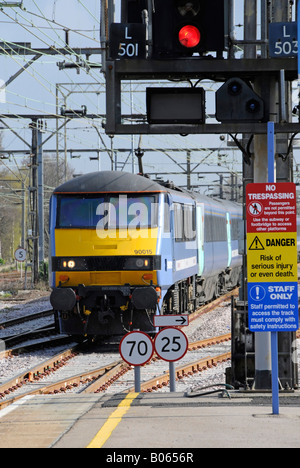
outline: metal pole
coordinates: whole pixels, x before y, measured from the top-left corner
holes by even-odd
[[[278,178],[284,180],[289,179],[289,167],[287,162],[283,162],[279,160],[275,163],[276,146],[278,143],[279,134],[276,141],[274,136],[273,154],[269,160],[267,135],[256,135],[254,139],[254,182],[268,183],[270,176],[275,182]],[[275,338],[269,333],[255,333],[255,390],[271,389],[272,385],[272,349],[271,342],[273,342],[273,349],[275,345]],[[285,92],[283,83],[284,79],[283,73],[281,73],[281,78],[282,103],[279,109],[278,105],[279,101],[278,82],[280,77],[274,77],[268,78],[263,76],[258,78],[254,81],[254,88],[257,93],[265,97],[267,117],[270,123],[279,121],[279,113],[280,109],[285,118],[285,96]],[[281,0],[273,0],[270,6],[270,16],[274,22],[288,21],[290,13],[290,4]],[[266,15],[267,9],[263,2],[262,11]],[[264,27],[263,32],[266,39],[267,33]],[[262,19],[262,24],[265,24],[266,17]],[[252,0],[244,0],[248,3]],[[252,6],[256,4],[254,0]]]
[[[189,151],[187,151],[187,190],[191,190],[191,152]]]
[[[264,333],[255,333],[255,390],[270,389],[271,387],[271,337],[270,333],[262,332]],[[255,159],[254,160],[254,182],[259,183],[266,183],[268,180],[268,160],[267,139],[265,134],[254,138]]]
[[[152,58],[153,48],[153,11],[154,7],[153,0],[148,0],[148,26],[147,30],[148,34],[148,57]]]
[[[298,36],[298,40],[299,42],[300,34],[300,0],[298,0],[297,9],[297,24]],[[298,86],[300,92],[300,53],[298,53]]]
[[[56,118],[56,185],[58,186],[60,185],[59,168],[59,133],[58,135],[59,122],[58,117],[57,117]],[[57,116],[58,116],[59,108],[59,99],[58,95],[59,89],[57,84],[56,87],[56,116]]]
[[[169,367],[170,385],[170,392],[176,392],[176,385],[175,368],[175,363],[173,362],[169,362]]]
[[[64,129],[64,182],[68,181],[67,180],[67,126],[65,126]],[[67,99],[68,98],[64,97],[64,103],[65,109],[67,106]]]
[[[233,44],[235,40],[235,0],[228,0],[228,6],[229,26],[228,36],[229,46],[229,58],[235,58],[235,47]]]
[[[43,160],[42,137],[42,132],[38,127],[37,132],[37,143],[38,173],[38,212],[39,234],[38,244],[39,258],[39,265],[44,261],[44,179]]]
[[[272,402],[273,414],[278,416],[279,412],[279,379],[278,356],[278,333],[276,332],[271,332],[271,338],[272,360]]]
[[[107,8],[107,1],[105,0],[100,0],[101,2],[100,23],[100,42],[102,50],[101,54],[102,62],[102,72],[106,73],[105,72],[106,68],[106,42],[108,38],[108,32],[107,15],[108,17]]]
[[[285,70],[283,69],[281,70],[280,71],[280,84],[279,88],[280,100],[280,121],[283,122],[287,122],[287,115],[286,96],[286,89],[285,74]]]
[[[261,40],[265,42],[268,38],[268,11],[267,0],[261,0]],[[266,59],[268,55],[267,44],[263,42],[261,46],[261,57]]]
[[[21,245],[24,249],[26,248],[25,241],[25,232],[26,228],[25,213],[25,185],[23,179],[22,181],[21,187],[22,205],[22,230],[21,241]]]
[[[135,391],[136,393],[140,393],[141,391],[141,368],[140,366],[136,366],[134,367],[135,385]]]
[[[255,389],[271,389],[271,350],[270,333],[255,333]],[[268,155],[267,146],[267,135],[256,135],[254,138],[254,150],[253,173],[253,181],[256,183],[263,182],[267,182]],[[245,0],[244,5],[244,37],[245,41],[250,40],[256,40],[257,32],[257,0]],[[250,44],[245,45],[244,54],[244,58],[257,58],[257,51],[255,45]],[[255,80],[254,84],[254,88],[257,93],[261,95],[265,78],[262,80]]]
[[[271,332],[271,343],[272,365],[272,400],[273,414],[278,416],[279,412],[279,380],[278,357],[278,332]],[[269,122],[268,125],[268,183],[275,183],[275,172],[274,168],[275,164],[275,144],[274,122]]]
[[[32,266],[31,266],[33,274],[32,277],[32,283],[36,284],[38,280],[38,243],[39,233],[38,214],[37,193],[38,189],[37,172],[37,149],[38,145],[37,136],[37,119],[34,119],[31,124],[32,130],[32,149],[31,172],[31,187],[29,187],[30,207],[31,227],[32,231],[30,236],[32,241]]]
[[[257,0],[245,0],[244,7],[244,40],[255,41],[257,34]],[[244,58],[257,58],[256,46],[255,44],[246,44],[244,47]]]

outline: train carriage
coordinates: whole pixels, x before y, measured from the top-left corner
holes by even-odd
[[[50,300],[56,312],[59,330],[63,333],[82,336],[119,334],[132,329],[140,329],[147,332],[153,331],[153,314],[160,314],[192,312],[200,304],[208,301],[225,289],[236,285],[241,267],[241,258],[238,254],[236,235],[236,223],[241,217],[240,205],[224,201],[218,201],[165,184],[152,181],[147,177],[120,172],[105,171],[83,175],[64,184],[54,190],[50,205],[50,285],[52,289]]]

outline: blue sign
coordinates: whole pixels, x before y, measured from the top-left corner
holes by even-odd
[[[253,332],[292,332],[297,331],[299,327],[298,308],[298,282],[274,283],[276,282],[269,283],[265,282],[263,283],[248,283],[248,301],[249,329]]]
[[[282,22],[280,23],[270,23],[269,36],[269,49],[270,57],[274,58],[291,57],[298,57],[297,22]]]

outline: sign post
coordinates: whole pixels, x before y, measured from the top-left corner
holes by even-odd
[[[169,362],[170,380],[170,392],[176,392],[175,385],[176,376],[174,363],[182,358],[186,353],[188,349],[188,340],[185,334],[180,330],[171,326],[170,328],[164,328],[156,335],[154,343],[146,333],[139,331],[130,332],[123,337],[119,346],[120,355],[125,362],[134,367],[135,381],[135,392],[139,393],[141,390],[141,380],[140,367],[147,363],[152,357],[154,350],[161,359]],[[188,320],[184,315],[183,317],[185,324]]]
[[[27,253],[25,249],[21,247],[18,247],[15,252],[14,254],[15,258],[16,261],[20,263],[21,267],[21,280],[23,276],[23,267],[22,269],[23,262],[25,262],[26,261]]]
[[[271,357],[272,365],[272,407],[274,415],[279,415],[279,381],[278,358],[278,332],[271,331],[271,349],[272,359]],[[274,123],[269,122],[268,125],[268,183],[275,183],[275,171],[274,167],[275,161],[275,134]]]
[[[121,341],[119,347],[120,354],[123,360],[129,364],[135,367],[135,392],[139,393],[141,389],[140,367],[150,360],[154,352],[153,343],[151,339],[146,333],[138,331],[134,331],[125,335]]]
[[[247,221],[248,299],[249,329],[254,332],[271,332],[273,414],[279,414],[278,354],[278,332],[288,332],[297,331],[299,325],[298,310],[297,255],[296,189],[294,183],[274,183],[274,122],[269,122],[268,127],[268,155],[269,183],[265,184],[261,183],[248,184],[246,191]]]
[[[169,362],[170,388],[170,392],[176,392],[175,373],[175,362],[181,359],[186,353],[188,349],[188,340],[185,334],[181,330],[174,328],[164,328],[156,335],[155,342],[155,350],[158,356],[162,359]]]
[[[300,34],[300,3],[298,0],[297,5],[297,20],[298,18],[297,25],[297,44],[299,44]],[[298,54],[298,88],[300,91],[300,59],[299,46],[297,50]]]

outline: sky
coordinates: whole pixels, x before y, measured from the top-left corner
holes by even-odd
[[[99,68],[81,69],[79,74],[75,69],[59,69],[58,63],[75,63],[76,56],[45,55],[34,63],[6,87],[4,97],[3,90],[0,96],[0,113],[18,116],[24,114],[60,114],[61,108],[65,103],[68,109],[79,110],[86,105],[88,114],[105,114],[105,79]],[[30,43],[27,48],[65,47],[65,29],[69,30],[69,48],[82,47],[100,47],[99,34],[100,0],[23,0],[22,8],[1,8],[0,13],[0,42],[5,42],[8,48],[15,42]],[[227,146],[227,137],[221,140],[219,136],[200,135],[183,137],[178,135],[166,135],[150,136],[144,135],[140,142],[146,154],[143,159],[145,172],[162,174],[166,172],[180,171],[179,167],[172,159],[179,163],[182,168],[186,168],[186,148],[201,148],[199,152],[192,152],[192,168],[199,164],[199,169],[203,172],[213,172],[204,180],[193,175],[192,184],[203,184],[201,191],[208,193],[213,183],[218,184],[217,170],[230,171],[241,170],[241,153]],[[58,143],[63,161],[65,141],[68,149],[76,149],[71,160],[68,154],[68,163],[73,167],[76,174],[101,170],[110,170],[111,162],[108,154],[110,149],[114,148],[117,162],[113,167],[130,172],[134,169],[137,173],[137,160],[132,158],[131,150],[139,146],[139,136],[116,136],[112,139],[104,133],[101,119],[94,121],[84,118],[74,120],[67,125],[67,130],[61,129],[58,134]],[[5,123],[15,132],[3,128],[3,146],[5,150],[27,150],[28,146],[24,142],[31,143],[31,131],[28,127],[30,121],[22,119],[5,119]],[[31,56],[20,55],[0,55],[0,81],[5,82],[26,64]],[[145,109],[145,96],[140,91],[140,87],[133,83],[130,90],[124,94],[123,106],[132,107],[134,113]],[[55,154],[49,151],[56,149],[56,119],[48,119],[44,122],[43,133],[43,140],[50,138],[44,146],[45,157],[56,158]],[[242,0],[236,0],[235,21],[236,25],[242,24],[243,20]],[[22,160],[23,155],[17,154],[9,159],[1,162],[11,169]],[[214,101],[214,95],[218,85],[205,83],[209,103]],[[186,177],[165,174],[164,178],[174,180],[178,184],[186,184]],[[88,153],[82,150],[87,149],[107,148],[101,155],[100,161],[96,160],[96,153]],[[94,55],[89,58],[96,65],[100,66],[100,55]],[[242,37],[243,31],[242,26],[236,26],[236,35]],[[59,96],[58,109],[56,105],[56,88]],[[119,0],[116,0],[116,11],[118,16]],[[171,151],[182,147],[180,153]],[[166,151],[154,151],[165,147]],[[210,113],[210,103],[206,112]],[[212,152],[211,148],[220,149]]]

